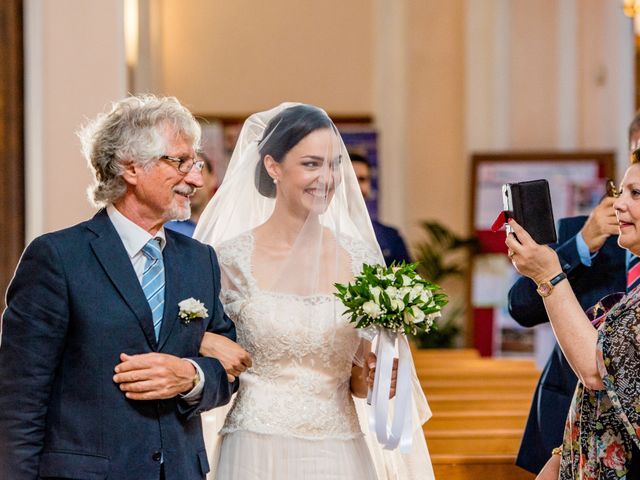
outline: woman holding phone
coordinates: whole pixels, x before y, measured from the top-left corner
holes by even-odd
[[[640,372],[640,288],[632,290],[610,309],[600,324],[594,324],[581,308],[562,269],[556,253],[549,247],[537,244],[516,221],[509,222],[513,231],[506,240],[512,262],[520,273],[532,279],[537,285],[559,344],[579,380],[566,423],[563,444],[541,472],[538,478],[583,479],[601,479],[640,478]],[[614,204],[620,230],[619,245],[635,255],[640,255],[640,164],[632,164],[625,173],[619,195]]]

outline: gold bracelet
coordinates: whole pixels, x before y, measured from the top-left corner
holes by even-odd
[[[551,454],[554,455],[561,455],[562,453],[562,446],[557,447],[553,448]]]

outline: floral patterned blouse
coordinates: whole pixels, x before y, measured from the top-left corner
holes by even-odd
[[[590,390],[579,382],[576,388],[565,427],[559,480],[585,480],[631,480],[632,454],[634,444],[640,447],[640,289],[636,288],[611,308],[603,322],[598,327],[597,356],[598,370],[605,386],[605,390]],[[639,458],[634,458],[634,463],[638,462]]]

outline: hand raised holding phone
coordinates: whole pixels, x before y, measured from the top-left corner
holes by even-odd
[[[601,249],[608,237],[619,234],[619,227],[613,204],[617,198],[613,196],[605,196],[596,207],[592,210],[581,231],[582,236],[591,253],[594,253]]]

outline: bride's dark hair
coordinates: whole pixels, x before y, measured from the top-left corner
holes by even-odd
[[[336,131],[332,121],[322,109],[309,105],[302,104],[285,109],[271,119],[266,128],[258,148],[260,156],[260,160],[256,166],[255,181],[258,192],[267,198],[274,198],[276,194],[276,187],[266,169],[264,163],[265,156],[269,155],[277,162],[282,162],[286,154],[306,136],[316,130],[326,128],[331,128]]]

